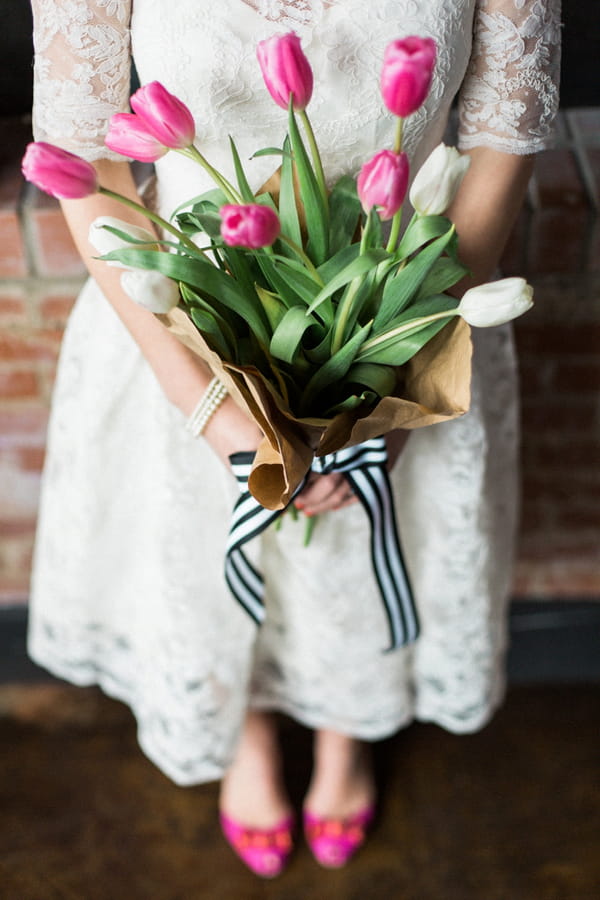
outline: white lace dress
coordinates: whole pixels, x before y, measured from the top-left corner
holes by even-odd
[[[463,419],[413,432],[393,474],[400,531],[422,624],[422,635],[415,645],[385,655],[387,623],[371,569],[366,516],[359,504],[319,518],[310,548],[302,548],[302,525],[286,520],[280,532],[270,528],[251,549],[267,583],[267,619],[259,631],[230,595],[223,579],[223,549],[237,487],[207,445],[186,435],[182,415],[165,400],[148,366],[95,284],[87,283],[67,327],[54,397],[33,578],[29,647],[34,660],[81,686],[94,683],[130,704],[138,720],[141,747],[176,783],[189,784],[218,778],[229,763],[246,705],[283,710],[309,726],[335,729],[367,739],[383,738],[417,717],[460,733],[482,727],[502,697],[505,615],[516,514],[516,441],[515,363],[509,330],[500,328],[476,334],[472,409]],[[294,28],[315,70],[315,93],[309,109],[330,178],[356,170],[375,150],[392,146],[394,123],[380,101],[378,78],[383,50],[389,39],[413,33],[435,37],[440,51],[431,95],[407,126],[406,147],[416,166],[442,138],[453,96],[460,90],[460,143],[465,149],[481,144],[512,153],[532,153],[545,146],[556,105],[560,4],[551,0],[183,0],[34,0],[36,57],[35,135],[93,159],[111,156],[102,145],[109,116],[127,107],[131,54],[143,83],[157,78],[192,107],[204,153],[232,178],[227,138],[234,133],[243,158],[282,139],[287,119],[265,90],[254,52],[258,39]],[[159,206],[168,215],[179,202],[212,186],[199,170],[173,153],[157,162]],[[247,165],[256,189],[271,173],[273,161],[265,158]]]

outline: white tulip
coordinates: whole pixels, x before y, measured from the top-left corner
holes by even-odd
[[[126,294],[137,303],[154,313],[161,314],[167,313],[177,305],[180,297],[178,283],[156,271],[148,270],[131,269],[124,272],[121,277],[121,285]]]
[[[532,307],[533,288],[521,277],[510,277],[478,286],[467,290],[463,296],[456,310],[459,315],[472,326],[479,327],[485,327],[503,324],[519,316]]]
[[[128,234],[134,239],[150,243],[152,246],[144,249],[158,249],[156,242],[156,235],[146,229],[136,226],[112,216],[102,216],[97,218],[91,223],[88,236],[89,242],[99,254],[104,255],[116,250],[128,249],[135,245],[126,241],[106,230],[105,226],[115,228]],[[107,262],[108,265],[121,268],[130,268],[116,260]]]
[[[439,215],[445,212],[452,202],[463,178],[470,164],[470,157],[459,153],[454,147],[448,147],[441,142],[432,152],[416,174],[409,192],[409,199],[414,209],[421,215]]]

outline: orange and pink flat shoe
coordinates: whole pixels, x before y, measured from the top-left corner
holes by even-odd
[[[293,839],[294,819],[293,815],[288,816],[274,827],[269,829],[247,828],[221,812],[220,817],[220,822],[223,834],[236,854],[252,872],[263,878],[273,878],[280,874],[286,866],[293,847]]]
[[[317,862],[328,868],[340,868],[344,866],[364,843],[367,832],[375,817],[375,805],[371,805],[352,816],[344,819],[326,818],[317,816],[304,809],[303,820],[305,836],[310,849]]]

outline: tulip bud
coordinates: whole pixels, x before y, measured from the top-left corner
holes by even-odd
[[[276,239],[280,232],[280,222],[276,213],[269,207],[256,204],[238,205],[231,204],[223,206],[219,211],[222,219],[221,228],[221,234],[225,243],[230,246],[236,246],[254,249],[271,245]]]
[[[414,209],[421,215],[439,215],[445,212],[452,202],[463,178],[470,164],[470,157],[459,153],[455,148],[445,146],[442,142],[432,152],[416,174],[409,193],[410,201]]]
[[[430,88],[436,57],[436,45],[434,39],[412,36],[391,42],[385,50],[381,81],[381,89],[384,103],[391,112],[400,117],[405,117],[414,112],[423,102]]]
[[[76,155],[45,142],[32,142],[27,147],[22,163],[22,171],[25,178],[53,197],[64,199],[79,199],[95,193],[98,188],[98,179],[96,171],[92,165]]]
[[[171,149],[183,149],[190,146],[193,142],[195,137],[195,125],[193,117],[187,106],[170,92],[158,81],[154,81],[138,89],[130,98],[131,107],[138,116],[149,133],[163,145]]]
[[[124,272],[121,276],[121,285],[126,294],[137,303],[153,313],[164,314],[168,312],[179,303],[179,288],[176,282],[157,271],[133,269]]]
[[[273,99],[281,107],[287,110],[292,95],[294,110],[303,111],[311,99],[313,87],[313,74],[309,63],[301,48],[300,40],[296,34],[292,32],[285,35],[274,36],[260,42],[257,47],[257,56],[266,86]]]
[[[88,236],[89,242],[99,254],[104,255],[116,250],[127,249],[131,248],[132,244],[107,230],[105,226],[117,229],[130,235],[134,240],[143,241],[151,245],[144,249],[152,249],[157,250],[156,236],[146,229],[136,226],[112,216],[102,216],[97,218],[91,223]],[[109,266],[124,268],[130,268],[116,260],[106,261]]]
[[[469,324],[476,327],[487,327],[503,324],[519,316],[532,307],[533,288],[521,277],[510,277],[471,288],[466,291],[455,311]]]
[[[125,113],[118,113],[111,117],[108,133],[105,138],[105,145],[113,151],[120,154],[142,162],[154,162],[163,156],[168,152],[168,148],[157,140],[147,129],[139,117],[133,114]]]
[[[409,174],[409,164],[406,154],[385,150],[379,152],[369,161],[363,165],[357,179],[357,191],[364,210],[368,213],[374,206],[377,210],[380,217],[384,221],[392,218],[402,205],[406,192]]]

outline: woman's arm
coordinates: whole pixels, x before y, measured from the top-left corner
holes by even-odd
[[[212,375],[208,367],[169,333],[153,314],[138,305],[125,294],[120,285],[122,270],[93,258],[98,254],[88,241],[89,226],[100,215],[116,216],[131,223],[147,228],[151,227],[146,218],[116,201],[99,193],[85,199],[62,201],[63,211],[77,246],[90,272],[139,346],[169,400],[180,409],[185,416],[189,416],[208,385]],[[228,397],[211,419],[203,434],[223,461],[227,463],[229,454],[239,450],[254,450],[263,436],[257,425]],[[100,160],[95,164],[102,185],[140,202],[128,163]]]
[[[447,214],[455,225],[459,238],[459,254],[462,261],[471,269],[472,275],[467,277],[450,291],[460,297],[467,288],[486,282],[492,277],[525,197],[528,183],[533,169],[534,157],[509,154],[482,145],[465,152],[471,157],[471,164],[454,201]]]

